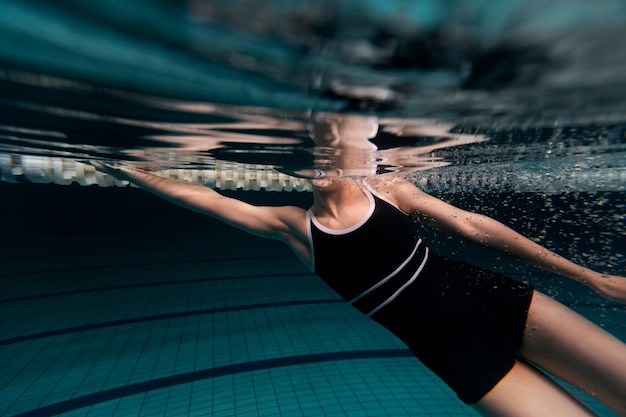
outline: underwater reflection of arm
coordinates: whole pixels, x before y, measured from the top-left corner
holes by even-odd
[[[626,302],[626,278],[598,273],[585,267],[576,264],[534,242],[494,219],[489,217],[460,209],[421,191],[408,182],[402,181],[395,181],[393,186],[387,190],[391,197],[397,201],[401,209],[414,216],[422,222],[486,247],[511,255],[519,259],[575,280],[591,288],[606,297],[617,301]]]
[[[116,166],[108,165],[97,162],[91,162],[97,169],[105,172],[121,180],[127,180],[141,188],[176,204],[200,213],[211,216],[250,233],[264,237],[285,240],[295,233],[293,226],[302,215],[303,210],[297,207],[277,207],[255,206],[236,199],[224,196],[209,188],[201,185],[161,177],[142,170],[120,165]]]

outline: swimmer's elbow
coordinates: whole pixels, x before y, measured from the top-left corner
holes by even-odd
[[[488,246],[493,237],[493,220],[483,215],[468,212],[464,212],[461,219],[458,219],[455,225],[457,235],[465,239],[483,246]]]

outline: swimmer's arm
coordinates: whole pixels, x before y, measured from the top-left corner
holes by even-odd
[[[402,210],[415,216],[421,221],[442,230],[494,250],[502,252],[555,273],[568,277],[588,286],[596,291],[609,298],[626,302],[626,279],[621,277],[605,275],[574,263],[525,237],[492,218],[460,209],[425,193],[407,182],[398,184],[395,191],[390,191]]]
[[[96,168],[109,174],[120,180],[126,180],[145,190],[176,204],[194,211],[211,216],[249,233],[264,237],[288,241],[293,240],[294,226],[304,216],[302,208],[288,206],[279,207],[256,206],[236,199],[224,196],[205,186],[161,177],[145,171],[125,166],[111,166],[95,162],[91,162]]]

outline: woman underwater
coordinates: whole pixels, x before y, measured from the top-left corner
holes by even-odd
[[[417,235],[413,219],[572,279],[613,300],[626,302],[626,278],[601,274],[568,261],[491,218],[459,209],[421,191],[404,179],[362,175],[358,180],[350,173],[349,149],[370,150],[367,139],[375,132],[376,124],[363,117],[334,116],[317,118],[313,128],[316,145],[333,146],[339,154],[334,166],[346,169],[334,177],[329,175],[313,180],[313,203],[309,210],[291,206],[275,207],[256,206],[224,196],[205,186],[163,178],[136,168],[92,162],[99,169],[182,206],[214,217],[253,234],[284,241],[301,260],[352,305],[388,329],[405,342],[418,358],[454,390],[460,399],[485,415],[502,416],[593,416],[588,408],[546,376],[541,369],[590,393],[621,416],[626,416],[626,344],[556,301],[534,290],[531,286],[475,266],[444,258],[430,251]]]

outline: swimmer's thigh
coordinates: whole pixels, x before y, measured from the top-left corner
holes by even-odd
[[[588,392],[620,414],[626,416],[626,352],[626,344],[570,309],[545,295],[535,292],[530,308],[520,351],[524,357],[548,372]]]
[[[482,414],[487,416],[508,417],[553,417],[557,416],[578,417],[590,417],[594,415],[589,409],[541,372],[531,365],[516,359],[514,366],[504,378],[473,407]]]

